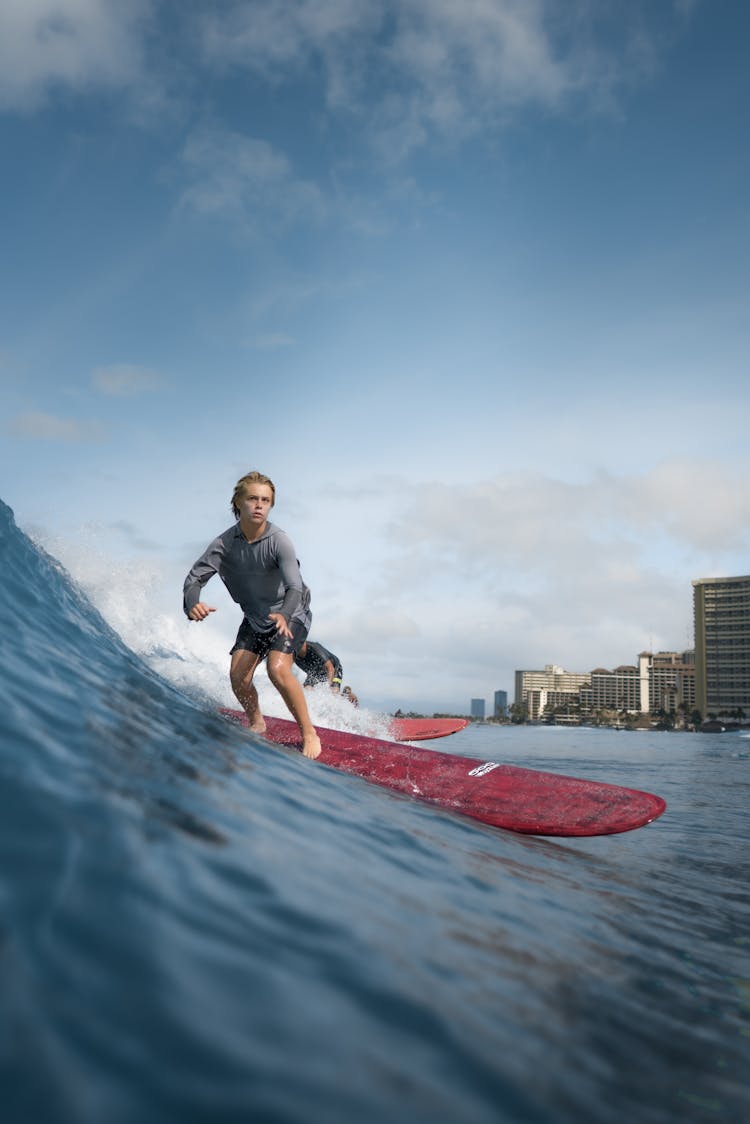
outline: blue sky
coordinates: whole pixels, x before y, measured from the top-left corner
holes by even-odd
[[[228,522],[233,481],[253,467],[270,474],[278,487],[275,521],[292,535],[313,593],[313,636],[337,652],[360,697],[373,707],[467,711],[469,698],[513,687],[513,669],[555,663],[575,671],[634,662],[638,651],[692,645],[692,578],[750,571],[750,481],[748,446],[748,6],[738,0],[367,0],[187,0],[0,0],[0,139],[3,161],[0,345],[0,492],[21,525],[51,545],[124,633],[129,604],[142,636],[148,619],[164,643],[224,653],[238,623],[235,609],[210,585],[219,610],[204,627],[184,624],[178,611],[182,578],[199,551]],[[105,590],[115,581],[124,593],[115,608]]]

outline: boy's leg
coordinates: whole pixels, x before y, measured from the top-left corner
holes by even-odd
[[[281,695],[300,728],[303,740],[303,752],[306,757],[316,758],[321,752],[320,741],[310,718],[302,686],[293,671],[293,654],[272,650],[267,656],[267,670],[270,679]]]
[[[241,649],[232,651],[230,669],[230,680],[233,692],[247,714],[250,729],[254,732],[262,734],[266,729],[265,721],[261,712],[256,688],[253,682],[253,675],[261,657],[256,653]]]

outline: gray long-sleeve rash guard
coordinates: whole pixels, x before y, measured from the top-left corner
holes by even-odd
[[[269,613],[281,613],[288,622],[299,621],[309,630],[312,617],[310,610],[310,591],[303,581],[293,545],[286,533],[269,522],[263,535],[252,543],[246,540],[237,522],[216,538],[192,567],[184,582],[184,610],[186,614],[200,601],[202,588],[214,574],[218,574],[233,600],[238,603],[254,631],[263,632],[273,628]]]

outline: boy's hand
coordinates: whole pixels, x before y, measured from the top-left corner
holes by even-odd
[[[269,618],[274,622],[277,632],[283,636],[290,639],[294,637],[283,615],[279,613],[270,613]]]
[[[188,613],[188,618],[193,621],[202,621],[206,619],[209,614],[216,611],[215,607],[209,606],[202,602],[198,602]]]

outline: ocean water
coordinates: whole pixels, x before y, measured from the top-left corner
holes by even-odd
[[[750,738],[737,735],[475,727],[440,743],[439,748],[650,789],[669,802],[663,818],[633,833],[587,840],[542,839],[501,832],[389,793],[257,741],[215,715],[227,701],[167,634],[137,652],[55,560],[16,528],[10,509],[0,503],[0,1023],[0,1101],[3,1121],[72,1124],[409,1122],[415,1124],[744,1122],[750,1118]]]

